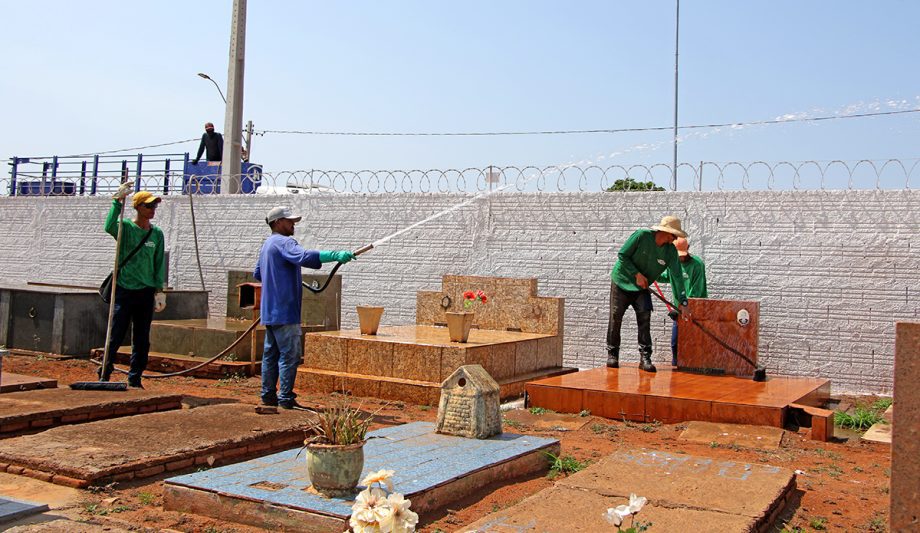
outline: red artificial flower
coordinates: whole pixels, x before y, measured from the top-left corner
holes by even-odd
[[[479,297],[480,300],[484,305],[487,301],[487,296],[483,293],[481,293]]]
[[[475,296],[473,292],[471,291],[465,291],[463,295],[464,299],[470,300],[474,300],[475,298]]]

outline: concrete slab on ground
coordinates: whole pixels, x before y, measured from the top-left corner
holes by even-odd
[[[57,484],[77,487],[153,476],[165,472],[182,470],[198,465],[223,464],[296,446],[302,442],[310,414],[303,411],[282,411],[275,415],[258,415],[251,405],[233,404],[218,404],[191,409],[153,413],[54,428],[39,434],[16,437],[0,441],[0,471],[32,477]]]
[[[10,372],[3,372],[0,375],[0,393],[7,393],[40,389],[51,389],[57,387],[57,381],[53,379],[48,378],[28,376]]]
[[[556,482],[554,486],[530,497],[519,504],[485,517],[463,530],[496,533],[510,531],[598,531],[612,528],[602,517],[607,508],[627,504],[631,492],[649,499],[639,518],[655,523],[654,530],[671,531],[767,531],[795,488],[795,475],[791,470],[760,464],[751,464],[657,451],[618,451],[579,472]]]
[[[871,426],[861,438],[863,440],[887,444],[891,444],[892,440],[893,424],[893,410],[894,406],[892,403],[883,414],[883,420],[877,422]]]
[[[507,509],[489,515],[459,531],[471,533],[519,533],[527,531],[552,532],[613,532],[617,529],[603,518],[607,509],[628,503],[628,499],[607,496],[569,487],[555,486],[538,493]],[[753,518],[739,515],[729,515],[709,510],[685,508],[669,508],[648,504],[637,516],[637,521],[653,523],[650,531],[674,532],[689,531],[696,533],[718,533],[751,531],[754,525]],[[631,520],[627,519],[625,526],[629,526]]]
[[[22,432],[51,427],[149,412],[177,409],[181,407],[182,395],[155,393],[139,390],[117,391],[79,391],[68,388],[55,388],[3,394],[0,398],[0,437]]]
[[[77,504],[83,498],[83,494],[78,489],[56,485],[35,479],[15,475],[7,473],[0,473],[0,497],[45,504],[52,510],[70,507]]]
[[[779,449],[785,430],[775,427],[694,421],[689,423],[687,427],[681,434],[679,439],[690,442],[705,444],[715,443],[722,446],[740,446],[759,449]]]
[[[517,409],[503,412],[502,417],[512,422],[528,426],[536,429],[574,431],[581,429],[590,421],[589,417],[576,414],[564,414],[551,412],[547,412],[540,414],[535,414],[525,409]]]
[[[559,440],[507,433],[482,440],[435,434],[435,425],[427,422],[416,422],[373,431],[365,446],[364,474],[382,469],[394,470],[394,488],[412,501],[412,510],[422,515],[464,497],[490,483],[548,469],[546,453],[559,453]],[[205,515],[220,519],[285,531],[341,531],[346,529],[354,497],[326,498],[311,492],[304,457],[296,458],[298,450],[290,450],[246,462],[168,479],[164,484],[164,509]]]

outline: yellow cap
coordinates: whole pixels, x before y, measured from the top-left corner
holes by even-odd
[[[133,195],[133,205],[135,208],[143,204],[148,204],[161,201],[161,198],[148,191],[139,191]]]

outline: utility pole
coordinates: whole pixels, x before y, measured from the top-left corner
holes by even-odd
[[[233,0],[229,54],[227,100],[224,127],[224,145],[222,157],[222,194],[235,194],[241,192],[242,111],[243,107],[246,19],[246,8],[247,0]]]
[[[678,148],[678,68],[679,64],[678,60],[679,56],[679,0],[676,0],[675,43],[675,55],[674,94],[674,117],[673,140],[673,168],[671,184],[671,190],[677,191]]]

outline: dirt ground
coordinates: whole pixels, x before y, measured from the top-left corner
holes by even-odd
[[[562,430],[562,426],[579,427],[575,420],[556,428],[541,421],[539,413],[517,412],[506,418],[504,431],[553,437],[560,440],[563,456],[569,455],[581,462],[593,462],[619,449],[647,448],[727,460],[769,464],[798,470],[798,491],[776,526],[776,531],[887,531],[889,502],[890,446],[883,444],[865,442],[855,439],[824,443],[808,440],[806,430],[786,432],[779,449],[773,450],[711,444],[696,444],[678,440],[686,424],[671,425],[631,423],[587,416],[587,423],[575,430]],[[161,510],[163,476],[84,492],[82,502],[68,510],[68,515],[85,522],[87,531],[97,526],[137,531],[228,532],[251,532],[259,529]],[[518,479],[486,488],[453,505],[420,525],[419,532],[451,532],[488,514],[512,505],[553,484],[547,476]],[[151,391],[184,394],[191,404],[219,398],[254,404],[258,402],[259,378],[216,380],[176,377],[145,380],[145,387]],[[56,378],[62,387],[74,381],[93,380],[94,368],[86,361],[11,355],[3,361],[3,370],[29,375]],[[437,406],[416,406],[391,403],[382,409],[379,415],[389,423],[436,420]],[[325,405],[324,395],[302,395],[298,399],[306,405]],[[385,403],[367,398],[365,407],[374,408]],[[27,531],[43,531],[39,525]],[[875,398],[859,398],[871,402]]]

